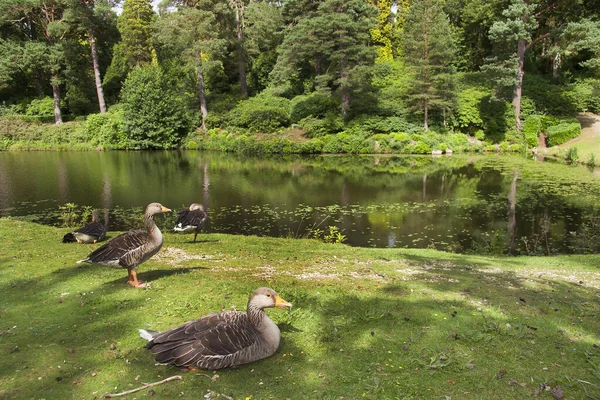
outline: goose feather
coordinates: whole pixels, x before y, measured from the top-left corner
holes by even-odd
[[[280,330],[265,313],[263,309],[269,307],[290,307],[291,305],[279,297],[272,289],[260,288],[253,293],[248,303],[248,309],[247,313],[236,311],[224,311],[211,314],[163,332],[140,330],[140,336],[147,339],[152,338],[146,346],[155,356],[156,361],[163,364],[170,364],[205,369],[219,369],[248,363],[271,356],[278,348],[280,340]]]

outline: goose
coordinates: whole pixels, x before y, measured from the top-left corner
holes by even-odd
[[[203,317],[163,332],[140,329],[140,336],[149,341],[145,347],[149,349],[158,363],[198,369],[216,370],[248,363],[269,357],[275,353],[280,343],[280,331],[276,324],[266,315],[263,308],[276,307],[291,307],[292,305],[284,300],[272,289],[263,287],[256,290],[249,298],[246,313],[238,311],[224,311],[207,315]]]
[[[135,230],[124,233],[116,237],[97,249],[90,253],[87,258],[77,261],[78,264],[82,262],[113,267],[127,268],[128,272],[128,283],[133,286],[139,288],[148,286],[137,279],[137,269],[140,264],[148,260],[159,251],[163,243],[163,237],[161,232],[154,221],[154,215],[172,211],[158,203],[151,203],[146,208],[144,216],[146,231],[140,230]]]
[[[62,242],[65,243],[70,243],[74,242],[83,243],[95,243],[101,241],[105,238],[106,230],[106,226],[98,222],[98,214],[95,209],[92,213],[92,221],[91,223],[81,227],[72,232],[68,233],[63,237]]]
[[[181,210],[177,219],[174,231],[187,233],[188,232],[195,231],[194,239],[193,242],[196,242],[197,235],[206,223],[208,216],[201,204],[197,203],[192,203],[188,209]]]

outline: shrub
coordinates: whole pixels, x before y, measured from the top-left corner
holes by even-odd
[[[290,101],[290,116],[291,122],[297,122],[305,118],[310,117],[323,118],[328,114],[335,111],[338,106],[336,99],[331,96],[320,93],[310,93],[312,94],[297,96]]]
[[[282,127],[288,126],[290,122],[289,104],[291,100],[281,97],[277,97],[267,92],[264,92],[252,98],[246,100],[240,101],[236,107],[229,114],[229,120],[231,124],[235,126],[248,128],[253,131],[266,133],[273,132]]]
[[[546,135],[547,146],[554,146],[562,144],[568,141],[577,137],[581,134],[581,127],[578,121],[576,122],[564,122],[560,124],[553,126],[549,127],[546,132],[547,136]]]
[[[52,97],[44,97],[44,98],[32,100],[30,104],[27,107],[25,113],[26,116],[39,116],[54,117],[54,101]]]
[[[464,134],[460,133],[455,133],[453,134],[449,134],[445,139],[445,143],[446,141],[452,150],[456,150],[464,148],[468,143],[468,136]]]
[[[577,147],[569,147],[566,154],[566,159],[569,164],[573,164],[577,162],[579,159],[578,151]]]
[[[98,147],[117,149],[124,149],[128,147],[128,142],[127,135],[124,130],[123,116],[124,112],[122,105],[114,105],[109,109],[107,113],[101,114],[92,114],[87,117],[84,126],[84,130],[91,144]]]
[[[430,154],[432,150],[430,146],[426,143],[421,141],[417,141],[417,143],[415,144],[412,152],[416,154]]]
[[[127,133],[129,145],[134,148],[144,149],[149,148],[170,148],[178,144],[188,132],[190,127],[184,104],[183,96],[180,95],[180,82],[175,76],[159,66],[149,65],[132,69],[124,84],[122,92],[123,118],[123,130]]]
[[[538,144],[538,138],[540,133],[542,129],[542,117],[538,115],[531,115],[525,119],[523,131],[527,145],[531,147],[536,147]]]
[[[458,93],[457,99],[456,122],[459,128],[464,132],[470,134],[483,127],[483,121],[481,118],[479,106],[483,98],[489,94],[489,91],[481,88],[469,88]]]
[[[326,135],[340,132],[343,128],[343,121],[341,116],[333,113],[328,113],[324,119],[319,119],[312,117],[306,117],[300,121],[299,126],[304,130],[307,137],[314,138]]]

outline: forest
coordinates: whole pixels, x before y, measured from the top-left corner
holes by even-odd
[[[1,150],[21,140],[23,150],[34,140],[107,149],[202,148],[253,152],[260,148],[272,153],[365,153],[384,152],[429,153],[433,151],[495,150],[518,151],[539,146],[555,146],[580,135],[580,126],[574,116],[582,112],[600,113],[600,0],[282,0],[277,2],[253,0],[167,0],[153,4],[148,0],[3,0],[0,5],[0,90]]]

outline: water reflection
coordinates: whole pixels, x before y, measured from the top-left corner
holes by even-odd
[[[211,217],[207,226],[208,231],[245,234],[302,237],[327,232],[329,226],[337,226],[351,245],[386,247],[433,247],[446,250],[523,254],[545,254],[549,251],[571,252],[585,242],[587,251],[593,251],[589,228],[599,215],[600,180],[586,169],[538,162],[517,157],[474,156],[430,157],[400,156],[330,156],[258,158],[242,157],[221,153],[159,151],[155,152],[59,153],[0,153],[0,215],[26,215],[45,223],[58,224],[58,206],[68,202],[103,209],[111,231],[129,228],[136,220],[132,217],[150,202],[158,201],[173,209],[186,207],[193,202],[203,202]],[[117,211],[137,208],[126,219]],[[586,232],[587,240],[582,242],[581,233]],[[161,222],[168,226],[174,221],[167,220]]]

